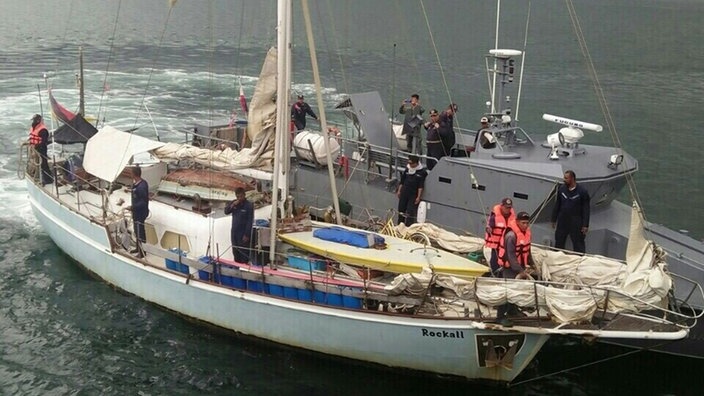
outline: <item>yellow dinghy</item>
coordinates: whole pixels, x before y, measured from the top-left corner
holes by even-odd
[[[431,266],[435,272],[454,275],[461,277],[473,277],[480,276],[489,271],[488,267],[453,253],[427,246],[404,239],[383,235],[385,245],[375,247],[359,247],[344,243],[322,239],[313,235],[317,229],[330,228],[330,224],[313,222],[313,230],[296,232],[280,233],[279,238],[285,242],[299,249],[347,264],[367,267],[384,271],[402,273],[409,273],[420,272],[423,266]],[[345,230],[359,234],[363,233],[372,236],[376,234],[348,227],[335,225],[334,228]]]

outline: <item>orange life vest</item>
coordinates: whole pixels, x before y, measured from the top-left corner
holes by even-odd
[[[500,242],[503,238],[504,233],[509,224],[515,220],[515,213],[512,207],[508,219],[506,219],[501,211],[501,204],[498,204],[493,207],[492,213],[494,214],[494,226],[491,231],[491,233],[485,233],[485,243],[488,248],[494,249],[498,248]],[[490,223],[487,219],[487,225]]]
[[[526,229],[525,233],[521,231],[514,219],[509,225],[510,229],[516,234],[516,256],[519,263],[524,268],[528,265],[528,261],[531,249],[531,233],[530,228]],[[508,261],[505,246],[505,239],[502,237],[499,244],[497,253],[498,259],[498,263],[505,268],[510,268],[510,262]]]
[[[37,146],[41,144],[42,143],[42,139],[40,135],[40,131],[46,128],[43,122],[38,123],[35,127],[30,128],[29,140],[29,144],[33,146]]]

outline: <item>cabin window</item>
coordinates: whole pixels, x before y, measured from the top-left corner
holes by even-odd
[[[190,252],[191,248],[188,239],[185,235],[177,233],[170,231],[166,231],[162,237],[160,244],[162,248],[166,249],[177,248],[185,252]]]

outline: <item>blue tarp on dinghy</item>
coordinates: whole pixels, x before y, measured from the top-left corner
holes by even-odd
[[[350,230],[339,227],[326,227],[315,230],[313,234],[314,237],[328,241],[336,242],[364,248],[370,248],[376,245],[383,245],[385,242],[384,238],[379,235],[362,231],[358,231]]]

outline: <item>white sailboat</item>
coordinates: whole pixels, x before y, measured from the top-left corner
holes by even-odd
[[[686,337],[690,318],[667,309],[668,276],[654,260],[630,273],[661,278],[660,287],[644,287],[634,292],[616,285],[584,284],[579,280],[563,280],[559,283],[496,280],[465,273],[458,277],[431,261],[445,254],[430,246],[389,237],[384,242],[386,250],[397,248],[395,260],[404,264],[416,259],[419,274],[400,274],[372,279],[373,260],[368,260],[369,247],[345,248],[345,255],[332,254],[344,247],[319,250],[320,257],[282,243],[286,232],[309,233],[326,226],[286,215],[293,204],[288,200],[288,111],[291,35],[291,0],[278,0],[276,73],[271,73],[273,54],[269,54],[258,88],[262,94],[252,102],[249,124],[260,129],[252,148],[225,159],[227,152],[207,151],[201,163],[190,168],[203,178],[215,171],[201,167],[221,162],[219,175],[226,174],[251,190],[250,198],[258,194],[265,197],[254,215],[263,224],[254,231],[259,235],[255,263],[240,263],[223,258],[229,251],[230,218],[221,212],[228,198],[220,196],[217,189],[205,189],[201,194],[186,192],[175,199],[172,190],[160,190],[163,181],[178,164],[179,154],[194,148],[173,146],[105,126],[88,141],[83,162],[87,176],[74,183],[42,185],[27,171],[27,187],[33,212],[48,234],[63,251],[105,282],[169,310],[228,330],[316,352],[392,367],[463,377],[470,380],[512,381],[525,369],[551,335],[671,340]],[[130,181],[123,173],[130,165],[139,162],[153,191],[146,227],[145,258],[130,255]],[[516,320],[514,328],[494,324],[495,307],[508,301],[525,309],[526,316]],[[260,155],[273,143],[274,173],[251,167],[265,162]],[[576,299],[595,303],[571,316],[564,307]],[[482,271],[467,259],[452,257],[461,264]],[[271,100],[275,80],[277,103]],[[400,268],[382,268],[387,274]]]

